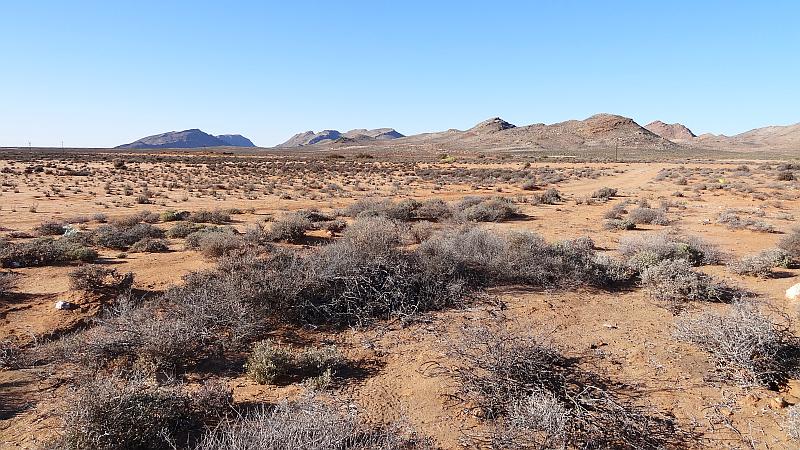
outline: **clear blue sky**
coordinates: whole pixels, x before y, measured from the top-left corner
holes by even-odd
[[[706,1],[645,2],[639,1],[414,2],[364,1],[275,2],[261,1],[4,1],[0,7],[0,145],[50,146],[112,146],[164,131],[198,128],[214,134],[241,133],[263,146],[275,145],[297,132],[307,130],[394,127],[406,134],[467,127],[496,115],[517,124],[550,123],[607,111],[628,116],[643,124],[655,119],[686,124],[695,131],[733,134],[762,125],[800,123],[800,2]]]

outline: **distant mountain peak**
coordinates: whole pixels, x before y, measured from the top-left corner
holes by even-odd
[[[491,133],[501,131],[508,129],[515,128],[516,126],[504,120],[499,117],[494,117],[483,121],[477,124],[468,130],[468,132],[487,133]]]
[[[337,130],[324,130],[318,133],[312,131],[308,131],[296,134],[286,141],[276,147],[286,148],[329,143],[349,143],[367,140],[389,140],[404,137],[404,135],[391,128],[378,128],[376,129],[354,129],[342,134]]]
[[[240,147],[255,147],[255,144],[249,139],[239,134],[226,134],[222,135],[217,135],[216,137],[226,143],[226,145]]]
[[[181,131],[173,131],[145,137],[131,143],[121,145],[115,148],[126,149],[149,149],[172,148],[196,148],[226,146],[254,146],[249,140],[240,135],[230,135],[214,136],[195,128]],[[246,141],[250,145],[245,145],[230,143],[235,141],[243,142]]]
[[[658,120],[656,120],[644,126],[644,128],[666,139],[673,141],[687,141],[697,137],[691,130],[682,124],[678,123],[668,124]]]

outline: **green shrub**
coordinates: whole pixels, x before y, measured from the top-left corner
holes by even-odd
[[[346,364],[344,358],[335,346],[311,347],[300,350],[284,345],[278,344],[271,340],[265,340],[257,343],[249,357],[246,366],[248,376],[260,384],[272,384],[292,378],[304,379],[317,377],[332,373]]]

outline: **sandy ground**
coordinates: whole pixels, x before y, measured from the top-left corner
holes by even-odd
[[[588,289],[552,293],[507,288],[490,290],[489,296],[500,302],[481,302],[464,310],[443,311],[425,316],[425,320],[406,327],[391,323],[314,338],[334,340],[348,355],[372,366],[368,375],[351,380],[331,394],[354,403],[371,422],[405,421],[444,448],[460,448],[465,436],[482,425],[449,397],[455,390],[454,382],[437,369],[452,363],[444,354],[447,339],[469,324],[495,324],[514,330],[548,334],[567,355],[586,357],[597,370],[643,394],[641,402],[672,414],[684,428],[698,434],[694,447],[721,448],[798,448],[787,440],[783,424],[787,410],[773,405],[772,398],[782,394],[759,388],[741,388],[708,379],[713,365],[706,354],[672,337],[674,316],[638,289],[615,293]],[[773,247],[782,234],[797,226],[791,214],[800,214],[798,182],[777,184],[767,171],[735,175],[736,163],[532,163],[533,169],[546,167],[558,171],[592,170],[593,176],[573,177],[553,184],[565,197],[561,204],[536,206],[520,202],[525,219],[485,225],[491,228],[535,231],[550,240],[590,236],[599,248],[614,254],[622,236],[668,229],[699,236],[715,244],[730,257],[738,257]],[[287,211],[313,207],[326,211],[340,208],[365,195],[400,197],[457,199],[467,195],[500,195],[517,198],[532,195],[516,182],[493,182],[479,187],[471,182],[442,185],[417,179],[409,182],[403,170],[345,175],[340,173],[322,176],[322,184],[339,181],[346,192],[330,195],[303,188],[310,180],[295,179],[295,192],[284,175],[274,177],[282,187],[269,194],[250,195],[230,189],[221,194],[190,184],[207,183],[203,178],[172,188],[161,188],[157,163],[140,163],[142,173],[154,173],[147,181],[153,191],[163,193],[151,204],[140,205],[119,191],[126,182],[141,190],[132,179],[117,181],[110,194],[103,189],[109,175],[89,177],[4,173],[0,204],[0,225],[5,232],[31,232],[41,221],[104,213],[111,219],[143,210],[241,208],[245,214],[235,215],[235,227],[241,230]],[[68,278],[71,265],[13,270],[20,275],[16,291],[0,301],[0,338],[29,342],[79,327],[100,310],[102,301],[70,290]],[[57,406],[65,374],[51,378],[50,369],[0,370],[0,448],[35,448],[59,429]],[[136,273],[136,289],[154,293],[181,282],[183,275],[215,264],[174,240],[169,253],[120,255],[112,251],[100,251],[105,261],[121,271]],[[672,222],[668,227],[644,225],[633,231],[611,231],[603,229],[603,214],[624,199],[675,202],[668,214]],[[794,305],[787,305],[782,292],[798,281],[800,270],[785,270],[783,276],[764,280],[733,275],[721,265],[702,270],[759,294],[765,303],[795,316]],[[259,385],[242,376],[227,379],[238,402],[269,402],[300,395],[305,388],[295,385],[279,387]],[[724,208],[755,211],[758,207],[777,233],[731,230],[714,221]],[[725,170],[725,184],[741,183],[767,195],[763,201],[737,189],[693,190],[699,184],[712,184],[701,170]],[[454,162],[450,168],[523,171],[523,161],[476,161]],[[619,189],[619,196],[607,203],[585,204],[584,200],[604,185]],[[661,171],[686,169],[692,173],[686,185],[677,184],[673,178],[657,179]],[[52,304],[59,300],[73,301],[82,307],[76,311],[55,311]],[[216,182],[243,185],[232,171]],[[22,169],[26,163],[0,161],[0,168]],[[353,189],[346,179],[360,177],[363,190]],[[83,164],[111,170],[110,161]],[[422,162],[416,168],[447,166],[436,162]],[[213,170],[205,168],[202,176],[213,180]],[[55,184],[64,197],[52,194]],[[717,307],[699,304],[698,309]]]

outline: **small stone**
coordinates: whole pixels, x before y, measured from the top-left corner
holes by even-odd
[[[771,405],[773,409],[781,409],[785,408],[790,405],[789,404],[783,397],[776,397],[771,400],[770,405]]]
[[[602,325],[609,329],[618,329],[618,326],[615,324],[606,323]]]
[[[800,283],[798,283],[787,289],[786,293],[785,294],[787,299],[790,300],[795,301],[800,300]]]
[[[58,310],[73,310],[78,308],[79,307],[75,304],[67,301],[57,301],[55,304],[55,309]]]

